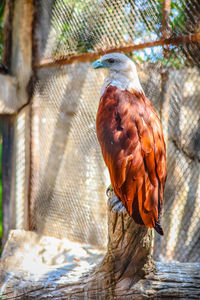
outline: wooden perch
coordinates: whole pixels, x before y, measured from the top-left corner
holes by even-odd
[[[37,267],[36,259],[45,252],[38,248],[40,244],[44,246],[44,240],[34,232],[16,231],[12,232],[7,243],[2,256],[0,278],[2,283],[1,288],[3,299],[60,299],[124,299],[163,298],[167,297],[187,299],[199,299],[200,295],[200,275],[199,270],[200,264],[196,263],[154,263],[151,257],[152,231],[144,227],[137,226],[124,209],[122,213],[114,212],[109,205],[108,220],[108,226],[109,232],[107,252],[102,262],[95,267],[87,268],[85,267],[81,268],[81,262],[76,266],[65,263],[61,265],[56,265],[46,268],[45,272],[38,274],[32,268],[32,271],[22,270],[23,260],[28,261],[31,265],[31,257],[30,252],[34,249],[36,255],[34,263]],[[54,247],[57,239],[48,237]],[[84,249],[90,250],[86,247],[80,245],[79,252]],[[19,256],[21,260],[19,266]]]
[[[133,281],[135,277],[143,277],[153,271],[155,266],[152,260],[151,254],[152,248],[151,246],[152,242],[152,230],[146,227],[142,226],[138,226],[128,214],[125,210],[119,214],[115,209],[115,212],[109,204],[108,206],[109,210],[108,217],[108,243],[107,252],[102,262],[98,268],[98,272],[105,272],[105,277],[107,273],[108,274],[112,274],[113,279],[115,283],[124,278]],[[116,196],[113,193],[112,198]]]
[[[52,67],[65,65],[80,62],[90,62],[95,60],[101,56],[110,53],[115,52],[128,53],[142,49],[156,47],[156,46],[175,45],[183,44],[185,43],[200,42],[200,33],[193,33],[195,34],[190,34],[183,36],[178,36],[166,38],[162,38],[158,40],[154,41],[150,41],[139,44],[134,44],[117,47],[101,50],[94,52],[89,52],[81,54],[72,55],[68,55],[60,57],[53,57],[45,58],[33,67],[37,68],[35,69]]]

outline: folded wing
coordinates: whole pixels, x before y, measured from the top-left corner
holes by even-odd
[[[166,162],[165,145],[161,125],[154,109],[149,100],[142,94],[133,91],[132,93],[125,91],[113,86],[108,86],[100,100],[96,122],[97,135],[105,162],[109,170],[111,181],[115,194],[120,198],[130,215],[132,216],[136,223],[150,227],[156,227],[159,221],[163,200],[163,194],[166,177]]]

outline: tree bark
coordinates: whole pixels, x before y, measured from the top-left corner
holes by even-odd
[[[123,278],[130,278],[131,280],[135,277],[143,277],[154,269],[155,265],[154,264],[151,256],[152,246],[152,230],[144,226],[138,226],[128,214],[125,209],[120,213],[117,211],[112,209],[112,208],[108,203],[108,241],[107,252],[103,260],[98,269],[98,272],[106,272],[110,277],[111,275],[115,283],[119,280]],[[116,197],[112,192],[111,198]]]

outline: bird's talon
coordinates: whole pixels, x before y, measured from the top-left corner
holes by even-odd
[[[118,212],[119,213],[123,213],[121,212],[125,211],[125,209],[121,201],[120,201],[114,205],[112,209],[112,211]]]
[[[107,197],[111,197],[111,193],[113,192],[112,184],[111,186],[110,184],[106,191],[106,193]]]

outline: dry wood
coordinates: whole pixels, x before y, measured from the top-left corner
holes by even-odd
[[[7,117],[6,115],[1,117],[3,126],[3,175],[2,179],[3,185],[3,245],[5,244],[10,228],[28,229],[28,206],[29,176],[30,148],[29,146],[30,142],[30,111],[29,106],[25,106],[17,115]],[[15,189],[16,185],[18,189]]]
[[[194,33],[196,34],[191,34],[183,36],[172,37],[165,39],[166,38],[159,39],[161,40],[147,42],[136,45],[130,45],[124,46],[117,48],[111,48],[105,51],[102,50],[97,52],[91,53],[87,53],[70,56],[62,57],[47,58],[42,60],[39,64],[35,64],[35,68],[44,68],[52,66],[56,66],[68,64],[71,64],[75,62],[83,62],[92,61],[98,58],[98,57],[107,53],[118,52],[129,53],[133,51],[151,47],[168,45],[170,44],[175,45],[184,44],[182,43],[200,42],[200,33]]]
[[[13,0],[7,0],[6,2],[5,0],[4,19],[4,25],[3,44],[3,55],[2,60],[3,64],[7,67],[9,73],[10,69],[11,59],[12,39],[12,18],[13,14],[14,2]]]
[[[14,1],[6,0],[5,15],[4,40],[3,64],[8,69],[8,73],[13,76],[0,75],[0,80],[1,84],[0,89],[0,113],[9,113],[7,114],[15,113],[29,102],[32,71],[32,33],[33,11],[33,4],[31,0]]]
[[[4,246],[8,236],[9,230],[14,227],[15,214],[14,205],[15,205],[13,197],[11,197],[12,184],[13,161],[9,158],[13,157],[14,147],[14,131],[15,117],[11,115],[11,116],[4,115],[1,116],[2,128],[3,149],[2,150],[2,185],[3,195],[2,193],[3,203],[2,207],[3,213],[3,230],[2,245]]]
[[[32,74],[32,33],[33,11],[33,5],[32,0],[22,0],[20,1],[14,1],[14,7],[12,23],[12,45],[11,62],[11,66],[10,70],[11,74],[17,78],[18,84],[17,96],[18,98],[18,107],[20,108],[28,102],[30,97],[28,88]]]
[[[109,207],[108,219],[109,233],[107,253],[101,263],[94,268],[81,268],[81,261],[75,266],[72,264],[55,265],[47,268],[45,272],[30,270],[23,269],[24,262],[32,263],[33,258],[35,266],[41,266],[37,262],[44,251],[38,249],[40,243],[47,248],[42,239],[35,232],[15,231],[11,233],[2,257],[0,277],[2,283],[1,290],[4,299],[56,299],[143,299],[148,298],[155,299],[168,297],[186,299],[199,299],[200,295],[200,274],[199,272],[200,264],[196,263],[191,264],[175,263],[153,263],[150,255],[151,249],[152,230],[137,226],[124,210],[122,213],[115,212]],[[56,239],[52,238],[51,247],[57,243]],[[80,244],[80,252],[84,249]],[[39,256],[33,257],[33,252]],[[77,249],[74,248],[74,256]]]
[[[0,114],[12,114],[17,112],[17,83],[16,78],[13,77],[8,75],[4,75],[0,74],[0,83],[1,81],[0,88]]]
[[[4,47],[3,64],[8,67],[8,71],[11,76],[5,75],[0,77],[4,84],[0,87],[1,113],[15,113],[21,110],[18,116],[7,116],[6,122],[3,126],[3,156],[2,167],[5,174],[3,177],[3,210],[5,214],[3,218],[3,225],[4,237],[3,242],[5,242],[9,229],[14,228],[27,228],[27,216],[28,195],[30,160],[29,150],[30,144],[29,108],[24,108],[30,99],[30,85],[32,74],[32,35],[33,5],[32,0],[6,1],[5,18],[5,22],[4,37],[7,37],[4,42],[5,48]],[[15,210],[18,206],[18,217],[16,217]],[[20,199],[16,205],[17,196]],[[16,182],[19,183],[16,190]],[[22,206],[22,201],[24,201]]]
[[[55,1],[53,0],[48,0],[48,10],[47,10],[45,1],[38,0],[34,0],[34,18],[33,23],[34,21],[33,28],[33,55],[34,65],[38,65],[44,56],[44,54],[48,40],[49,35],[51,28],[51,21],[52,16],[51,13],[53,5]]]

